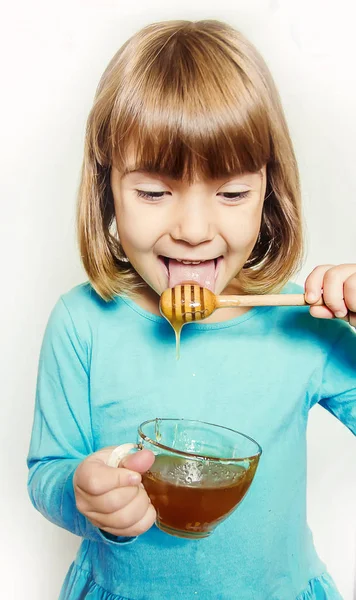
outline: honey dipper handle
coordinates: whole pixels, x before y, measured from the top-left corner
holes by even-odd
[[[279,294],[269,295],[224,295],[216,296],[216,308],[232,307],[274,306],[299,306],[310,305],[306,302],[304,294]],[[324,304],[322,297],[318,302],[313,303],[313,306],[323,306]]]

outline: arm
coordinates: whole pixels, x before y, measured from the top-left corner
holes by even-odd
[[[339,329],[339,334],[335,342],[331,347],[324,367],[319,396],[319,403],[342,422],[356,435],[356,331],[349,326],[343,323],[338,323]]]
[[[332,326],[332,340],[328,350],[318,394],[318,402],[347,426],[356,435],[356,333],[351,327],[342,322],[333,321]],[[340,265],[319,265],[308,276],[305,283],[306,300],[312,305],[320,299],[322,294],[325,306],[311,306],[310,313],[315,317],[322,319],[330,319],[334,317],[343,318],[347,316],[351,326],[356,327],[356,264],[344,264]]]
[[[106,543],[131,542],[136,538],[121,538],[104,533],[77,510],[73,486],[74,473],[79,464],[90,454],[94,452],[91,424],[89,376],[90,370],[90,346],[80,339],[64,300],[60,298],[52,312],[45,332],[40,355],[37,382],[35,410],[30,448],[27,462],[29,467],[28,490],[32,503],[47,519],[79,536]]]

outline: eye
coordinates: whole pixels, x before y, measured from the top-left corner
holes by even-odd
[[[249,196],[250,190],[244,190],[246,191],[236,192],[224,192],[220,194],[223,198],[225,200],[232,202],[244,199],[245,198]]]
[[[136,189],[135,191],[137,194],[137,196],[152,201],[162,199],[165,194],[170,192],[164,192],[148,191],[140,190]]]

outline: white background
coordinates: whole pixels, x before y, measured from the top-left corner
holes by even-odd
[[[75,200],[81,163],[85,122],[100,75],[117,48],[138,28],[155,20],[215,18],[227,21],[239,28],[262,50],[280,89],[300,165],[308,240],[308,256],[299,281],[318,263],[356,262],[356,199],[355,154],[356,122],[355,16],[354,0],[263,0],[165,1],[63,0],[59,2],[14,0],[3,4],[1,12],[1,92],[0,97],[1,135],[1,209],[0,230],[1,252],[1,377],[2,395],[0,424],[2,490],[1,501],[1,597],[6,599],[57,600],[61,584],[80,540],[49,523],[31,507],[26,490],[26,458],[32,421],[37,361],[43,332],[50,311],[59,295],[86,278],[78,261],[74,229]],[[354,436],[319,406],[311,413],[309,432],[309,520],[314,532],[317,547],[346,600],[354,599],[356,499]]]

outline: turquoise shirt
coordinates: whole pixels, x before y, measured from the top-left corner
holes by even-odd
[[[356,334],[345,321],[312,319],[307,307],[256,307],[239,317],[219,323],[194,323],[183,328],[180,360],[176,361],[174,332],[163,318],[147,312],[124,296],[105,304],[87,282],[62,295],[52,312],[44,337],[40,358],[34,423],[29,457],[29,495],[35,507],[49,520],[83,538],[80,548],[63,584],[60,600],[295,600],[340,600],[341,596],[316,553],[306,518],[306,431],[309,410],[318,402],[355,432],[356,428]],[[259,442],[263,449],[262,457],[250,490],[239,507],[209,538],[198,540],[179,539],[163,533],[155,526],[138,538],[118,538],[106,536],[76,509],[72,482],[75,469],[88,455],[103,447],[135,441],[138,423],[154,417],[183,417],[211,422],[242,431]],[[290,283],[283,292],[300,291],[300,287]]]

